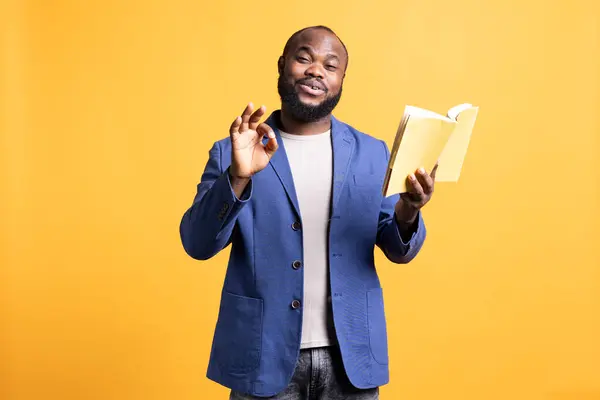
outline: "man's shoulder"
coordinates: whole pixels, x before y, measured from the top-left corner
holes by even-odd
[[[229,136],[218,139],[217,139],[215,143],[219,144],[221,146],[226,146],[231,144],[231,140],[230,136]]]
[[[344,127],[347,131],[355,140],[361,144],[369,147],[374,146],[381,148],[382,146],[386,146],[385,141],[376,137],[341,120],[337,120],[337,123]]]
[[[215,140],[213,143],[213,148],[217,148],[221,150],[222,151],[226,151],[230,150],[231,144],[231,138],[228,136]]]

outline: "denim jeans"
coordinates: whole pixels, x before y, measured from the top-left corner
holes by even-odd
[[[302,349],[290,384],[280,393],[266,399],[278,400],[379,400],[379,388],[367,389],[357,389],[349,381],[344,370],[338,346],[317,348]],[[257,400],[266,398],[249,396],[232,390],[229,400]]]

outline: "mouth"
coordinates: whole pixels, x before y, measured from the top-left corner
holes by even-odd
[[[298,84],[299,88],[304,92],[310,95],[315,97],[320,96],[326,93],[327,91],[325,87],[321,82],[314,80],[310,80],[308,81],[303,81]]]

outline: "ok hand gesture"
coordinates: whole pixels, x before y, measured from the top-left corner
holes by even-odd
[[[231,175],[235,178],[242,179],[248,179],[258,172],[265,168],[278,148],[278,144],[275,134],[270,126],[265,123],[258,123],[266,110],[266,106],[261,106],[258,110],[254,111],[253,103],[249,103],[241,115],[234,120],[230,128],[230,134],[232,145],[232,162],[230,170]],[[261,142],[266,134],[269,141],[265,144]]]

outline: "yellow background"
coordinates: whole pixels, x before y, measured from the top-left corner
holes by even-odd
[[[355,0],[314,2],[158,1],[39,1],[11,0],[0,3],[1,62],[0,67],[1,178],[0,215],[0,400],[145,400],[226,398],[228,391],[204,378],[228,251],[207,262],[196,262],[185,255],[178,238],[179,217],[191,203],[212,142],[227,135],[228,126],[249,100],[277,109],[276,62],[286,40],[297,28],[323,23],[336,30],[349,47],[350,65],[337,117],[391,144],[404,106],[409,103],[442,112],[462,101],[482,107],[459,184],[441,184],[424,212],[430,235],[419,257],[408,266],[395,266],[376,253],[386,297],[391,351],[391,383],[382,389],[383,400],[600,399],[600,234],[599,225],[600,3],[596,0],[438,0],[367,2]]]

